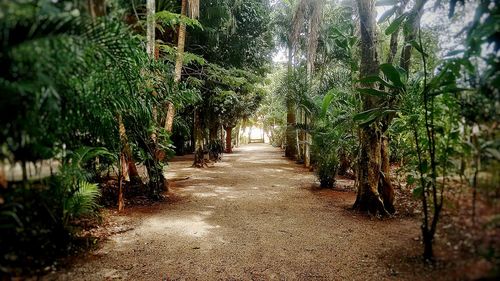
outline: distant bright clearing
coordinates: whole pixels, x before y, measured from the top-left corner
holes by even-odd
[[[249,136],[250,138],[250,140],[264,140],[264,143],[269,143],[269,139],[267,135],[265,133],[262,128],[253,126],[251,127],[246,127],[241,133],[245,136]]]
[[[273,54],[273,58],[272,59],[274,63],[283,63],[287,62],[287,59],[286,50],[282,48],[280,48]]]

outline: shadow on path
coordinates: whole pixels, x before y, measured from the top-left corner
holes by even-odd
[[[384,221],[372,220],[344,211],[354,200],[354,193],[333,191],[310,191],[315,179],[312,173],[282,156],[282,150],[265,144],[250,144],[236,149],[234,154],[224,154],[223,161],[210,168],[199,169],[191,167],[191,158],[185,157],[172,162],[167,171],[167,178],[188,178],[172,182],[170,196],[179,197],[173,205],[167,202],[150,207],[151,212],[136,212],[129,210],[125,215],[111,217],[117,221],[133,225],[133,230],[112,236],[101,248],[76,264],[71,269],[46,277],[62,280],[98,280],[118,278],[128,280],[160,280],[165,277],[171,280],[268,280],[272,279],[301,280],[368,280],[375,276],[379,279],[390,279],[392,275],[383,262],[387,252],[403,248],[418,234],[416,223],[410,220],[394,220]]]

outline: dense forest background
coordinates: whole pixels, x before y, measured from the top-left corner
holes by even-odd
[[[492,263],[490,276],[499,275],[500,255],[499,245],[500,151],[499,127],[500,87],[500,7],[496,1],[435,0],[284,0],[280,1],[252,0],[155,0],[63,0],[13,1],[1,0],[0,5],[0,253],[0,271],[10,276],[39,271],[54,259],[92,246],[93,242],[77,235],[86,223],[98,223],[102,207],[122,209],[134,198],[141,197],[148,203],[163,200],[170,184],[164,174],[173,155],[193,154],[193,166],[204,168],[209,163],[221,161],[221,155],[251,140],[248,128],[261,128],[272,146],[282,147],[287,157],[314,170],[322,188],[334,188],[338,176],[355,180],[356,199],[352,209],[377,218],[391,218],[401,213],[396,203],[403,192],[412,194],[421,224],[424,262],[435,263],[433,245],[443,209],[467,213],[464,231],[472,237],[470,251]]]

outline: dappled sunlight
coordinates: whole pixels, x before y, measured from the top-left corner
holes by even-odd
[[[215,187],[215,190],[214,191],[218,193],[226,193],[234,191],[231,189],[233,188],[227,187]]]
[[[131,0],[36,0],[0,1],[0,225],[0,280],[436,280],[499,280],[500,270],[500,147],[499,98],[500,0],[327,0]]]
[[[227,162],[220,162],[216,164],[218,168],[219,167],[227,167],[232,166],[232,164]],[[232,155],[227,155],[227,154],[222,157],[229,157]]]
[[[259,160],[249,160],[245,161],[245,163],[260,164],[287,164],[289,163],[285,160],[279,160],[272,159],[274,160],[268,159],[263,159]]]
[[[212,192],[195,192],[197,193],[192,193],[193,196],[198,197],[203,197],[201,198],[210,197],[215,197],[219,196],[219,194]]]
[[[221,170],[207,170],[205,171],[204,172],[204,173],[213,174],[225,174],[225,171]]]
[[[210,230],[216,228],[216,226],[213,226],[205,222],[204,220],[211,212],[208,213],[203,215],[204,216],[194,215],[178,218],[159,217],[155,217],[148,219],[141,224],[141,230],[154,233],[161,235],[183,235],[197,238],[206,236]]]

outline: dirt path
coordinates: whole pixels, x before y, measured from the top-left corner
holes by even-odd
[[[98,250],[77,262],[73,267],[62,272],[47,276],[48,279],[69,280],[109,280],[113,279],[136,280],[292,280],[396,280],[416,278],[410,273],[396,272],[387,257],[395,257],[410,245],[415,245],[414,237],[418,237],[418,226],[416,220],[394,219],[382,221],[355,214],[346,209],[353,203],[354,193],[346,192],[317,190],[314,175],[296,164],[283,158],[280,150],[264,144],[253,144],[238,148],[233,155],[224,155],[223,161],[210,168],[200,169],[191,168],[191,158],[185,158],[174,161],[169,169],[168,178],[187,179],[175,181],[171,190],[176,199],[150,207],[135,208],[122,215],[112,217],[115,222],[130,225],[134,229],[113,236]]]

